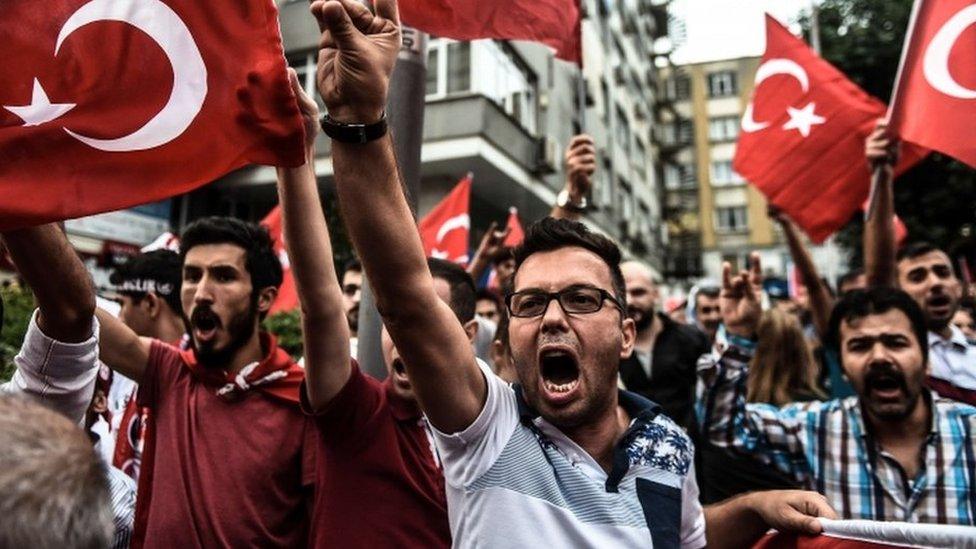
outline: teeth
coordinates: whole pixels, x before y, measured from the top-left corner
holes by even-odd
[[[549,392],[556,393],[566,393],[570,391],[575,388],[578,384],[578,380],[573,381],[565,384],[556,384],[550,381],[544,381],[545,387]]]

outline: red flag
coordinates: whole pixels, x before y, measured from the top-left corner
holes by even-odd
[[[870,178],[864,155],[864,142],[886,110],[884,104],[864,92],[774,19],[767,15],[767,48],[757,73],[753,98],[744,115],[734,163],[735,170],[765,194],[769,201],[787,213],[818,244],[846,224],[868,197]],[[906,146],[896,173],[900,173],[921,159],[925,151]]]
[[[470,194],[473,176],[468,173],[455,187],[418,225],[427,256],[464,264],[468,262],[470,220],[469,213]]]
[[[400,0],[398,4],[402,20],[407,25],[436,36],[460,40],[472,40],[485,38],[527,40],[543,43],[554,49],[558,58],[582,65],[580,14],[578,0],[511,0],[497,1],[475,0]]]
[[[283,280],[275,301],[270,309],[269,314],[293,310],[299,306],[298,297],[294,279],[291,272],[289,259],[284,239],[283,230],[282,210],[279,204],[260,223],[269,231],[273,244],[273,248],[281,263],[283,272]]]
[[[296,166],[303,162],[303,125],[287,78],[274,1],[266,0],[226,0],[206,2],[191,0],[54,0],[48,2],[5,0],[0,5],[0,122],[0,230],[123,208],[186,192],[250,163]]]
[[[509,247],[514,247],[521,244],[525,237],[524,231],[518,215],[518,209],[513,206],[510,210],[507,225],[509,233],[504,242],[504,246]]]
[[[976,123],[976,49],[972,46],[976,40],[976,7],[971,0],[916,0],[892,105],[891,128],[904,140],[942,152],[976,168],[976,142],[973,138],[973,129]]]

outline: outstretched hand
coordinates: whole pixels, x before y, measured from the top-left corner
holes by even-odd
[[[750,267],[748,271],[741,271],[738,275],[733,277],[731,264],[727,262],[723,264],[722,289],[720,296],[720,306],[722,318],[728,333],[750,339],[754,337],[762,312],[761,302],[762,280],[761,262],[758,253],[753,252],[750,256]]]
[[[316,18],[322,32],[317,73],[317,84],[330,116],[338,122],[368,124],[378,121],[382,116],[386,105],[390,78],[401,44],[400,24],[396,0],[375,0],[375,13],[355,0],[313,0],[310,10]]]
[[[796,490],[775,490],[750,494],[750,508],[761,517],[768,527],[781,532],[814,535],[821,534],[822,526],[818,518],[838,519],[837,514],[830,506],[825,497],[815,492]]]

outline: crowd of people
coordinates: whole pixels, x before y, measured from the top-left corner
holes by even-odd
[[[6,249],[38,304],[0,400],[0,547],[520,547],[543,543],[556,547],[746,547],[771,530],[817,535],[828,518],[976,526],[976,350],[973,306],[946,252],[921,242],[893,251],[891,190],[897,147],[882,124],[867,142],[866,159],[882,173],[865,228],[865,269],[842,277],[835,292],[822,280],[790,217],[773,209],[806,287],[793,299],[765,286],[758,254],[739,273],[726,263],[721,282],[696,286],[686,302],[661,308],[654,272],[640,261],[624,261],[617,245],[579,222],[596,164],[594,140],[579,135],[566,150],[567,188],[551,216],[533,223],[515,249],[503,246],[507,233],[491,226],[468,268],[425,256],[384,123],[390,75],[401,43],[396,0],[376,0],[374,11],[353,0],[314,0],[311,11],[323,31],[317,81],[326,116],[290,74],[306,128],[306,165],[277,169],[284,235],[301,308],[304,354],[297,364],[261,326],[282,283],[282,268],[266,229],[235,218],[201,218],[182,230],[179,252],[161,250],[138,255],[111,277],[121,306],[117,316],[100,305],[90,277],[57,223],[5,232]],[[360,259],[337,272],[314,170],[315,140],[321,126],[330,137],[341,217]],[[357,364],[360,291],[367,279],[382,320],[383,381],[370,376]],[[493,267],[498,289],[479,289],[474,281]]]

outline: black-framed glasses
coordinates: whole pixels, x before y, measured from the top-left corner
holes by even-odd
[[[555,293],[546,292],[539,290],[526,290],[507,295],[505,300],[508,311],[512,317],[523,318],[531,318],[540,316],[544,314],[552,300],[557,300],[565,314],[590,314],[598,312],[603,306],[603,301],[609,301],[619,310],[623,313],[623,307],[615,297],[603,289],[587,286],[573,286]]]

